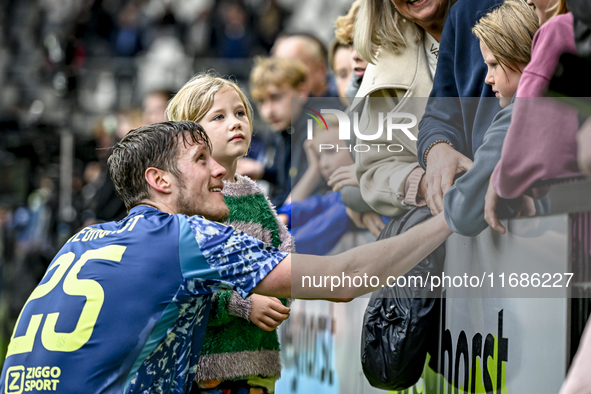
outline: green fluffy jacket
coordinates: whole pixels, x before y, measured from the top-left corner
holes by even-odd
[[[281,369],[281,364],[279,352],[280,348],[276,330],[269,332],[262,330],[248,320],[252,301],[248,297],[246,300],[233,291],[224,291],[214,295],[203,346],[195,378],[197,382],[215,379],[225,380],[259,376],[279,378]],[[236,175],[236,183],[224,182],[223,195],[231,213],[226,223],[286,252],[293,252],[293,240],[287,229],[278,219],[274,208],[265,195],[261,187],[249,178]],[[282,300],[284,304],[288,301]]]

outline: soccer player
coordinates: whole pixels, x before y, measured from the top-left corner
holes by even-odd
[[[222,193],[224,169],[211,158],[210,141],[200,125],[191,121],[157,123],[131,131],[114,147],[109,166],[116,189],[130,213],[124,220],[86,227],[68,241],[53,260],[41,282],[28,299],[15,326],[0,380],[0,393],[36,392],[85,393],[189,393],[203,340],[212,293],[222,289],[234,289],[245,297],[251,292],[280,297],[292,297],[292,262],[299,256],[285,253],[252,237],[212,220],[223,220],[228,213]],[[401,236],[357,248],[336,256],[300,256],[293,268],[317,277],[376,276],[382,280],[367,286],[336,286],[335,291],[325,288],[301,288],[298,296],[312,298],[349,298],[372,290],[385,282],[387,275],[401,275],[450,235],[442,214],[423,225],[417,226]],[[294,272],[294,284],[300,279]]]

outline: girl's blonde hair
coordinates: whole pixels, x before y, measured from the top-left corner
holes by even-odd
[[[196,75],[181,88],[177,93],[169,102],[166,109],[166,115],[167,119],[173,121],[188,120],[199,122],[213,106],[214,98],[216,93],[225,89],[233,89],[236,91],[244,105],[247,117],[249,121],[251,135],[253,130],[252,113],[252,107],[249,101],[237,84],[231,81],[217,76],[212,73],[201,73]]]
[[[505,72],[507,68],[513,71],[518,71],[516,65],[521,64],[527,64],[531,59],[531,53],[532,39],[539,27],[539,20],[532,8],[524,0],[506,0],[499,7],[488,13],[478,21],[471,31],[489,49]]]
[[[353,42],[354,28],[356,19],[359,9],[362,0],[355,0],[346,15],[340,16],[336,19],[335,24],[335,36],[339,43],[346,45],[351,45]]]

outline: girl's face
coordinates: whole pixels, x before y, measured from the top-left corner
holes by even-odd
[[[449,0],[392,0],[399,13],[405,18],[424,28],[425,28],[433,24],[440,24],[442,28],[447,11]]]
[[[512,65],[517,71],[501,67],[492,53],[484,43],[480,42],[481,53],[488,68],[485,83],[490,85],[495,95],[499,99],[499,103],[502,108],[507,107],[511,102],[513,96],[516,92],[522,72],[526,65],[522,64]]]
[[[224,167],[246,154],[251,140],[250,122],[247,115],[245,106],[237,92],[232,88],[226,88],[219,91],[215,94],[212,107],[199,122],[203,127],[211,141],[213,150],[213,158]]]
[[[527,0],[527,4],[532,8],[538,17],[541,25],[548,21],[552,17],[553,13],[553,8],[558,2],[558,0]]]

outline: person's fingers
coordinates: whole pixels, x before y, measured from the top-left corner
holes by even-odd
[[[264,317],[272,319],[273,321],[280,322],[288,318],[289,317],[289,313],[281,313],[271,309],[265,310],[265,311],[263,315]]]
[[[498,232],[502,234],[506,234],[506,228],[502,224],[498,218],[496,211],[498,199],[498,196],[495,190],[491,179],[489,183],[487,191],[485,195],[485,203],[484,216],[485,220],[493,230]]]
[[[348,177],[346,174],[339,174],[336,176],[331,177],[327,183],[328,186],[333,187],[333,188],[342,183],[347,181]]]
[[[522,216],[526,216],[527,217],[532,216],[536,214],[536,209],[534,200],[532,197],[526,196],[524,194],[523,199],[524,197],[523,203]]]
[[[258,322],[253,322],[255,325],[265,331],[272,331],[277,327],[275,326],[270,326],[267,324],[261,321],[256,321]]]
[[[282,318],[278,318],[276,319],[270,316],[261,316],[261,322],[265,324],[270,327],[275,328],[281,324],[288,317]]]
[[[365,228],[365,226],[362,221],[362,217],[361,214],[347,207],[346,209],[346,213],[358,228]]]
[[[492,227],[495,224],[494,221],[496,206],[496,200],[491,193],[490,189],[490,185],[485,196],[484,218],[488,225]]]
[[[341,167],[337,169],[330,175],[329,182],[334,178],[341,176],[345,175],[343,174],[348,174],[349,172],[347,167]]]
[[[503,225],[498,219],[495,214],[495,216],[493,220],[493,224],[491,227],[493,230],[499,232],[500,234],[504,234],[506,233],[506,229]]]
[[[376,213],[375,213],[366,214],[369,216],[369,219],[377,229],[381,231],[385,226],[385,224],[382,219],[381,215],[380,215]]]
[[[380,235],[381,231],[372,221],[371,221],[367,223],[367,228],[372,234],[373,235],[377,237]]]
[[[334,189],[336,188],[340,190],[343,187],[348,185],[353,186],[360,186],[354,172],[348,171],[342,171],[337,173],[337,169],[331,176],[327,184],[328,186],[333,187],[333,191],[339,191]]]
[[[425,191],[424,198],[432,214],[433,214],[433,209],[431,208],[433,205],[433,200],[431,195],[431,191],[433,187],[433,183],[434,181],[432,173],[428,170],[424,176],[425,178]]]
[[[463,172],[465,172],[471,169],[473,165],[473,161],[463,155],[460,155],[460,158],[458,164],[458,168],[456,173]]]
[[[339,173],[332,173],[327,183],[328,186],[332,186],[337,183],[343,179],[344,179],[343,175]]]
[[[282,314],[289,314],[290,312],[290,308],[282,304],[281,301],[275,298],[272,298],[273,303],[272,301],[269,305],[270,308],[275,311]]]
[[[443,195],[453,186],[454,178],[457,172],[453,169],[449,168],[445,168],[441,173],[441,198],[443,198]]]
[[[356,179],[348,179],[337,183],[338,184],[334,185],[332,190],[335,192],[336,192],[342,189],[343,187],[348,186],[352,186],[359,187],[359,185]]]
[[[442,198],[441,173],[435,175],[431,181],[431,186],[428,190],[428,195],[430,198],[431,205],[428,204],[433,216],[435,216],[441,212]]]
[[[336,184],[341,178],[337,175],[339,174],[336,175],[333,173],[327,182],[327,184],[329,187],[333,187],[335,183]]]
[[[378,237],[381,232],[385,226],[379,215],[374,213],[368,213],[363,216],[363,221],[367,228],[374,236]]]
[[[339,174],[338,174],[331,176],[331,177],[327,183],[330,187],[337,183],[342,182],[346,182],[351,180],[351,174],[343,173]]]
[[[377,227],[381,233],[385,227],[386,225],[382,219],[381,217],[382,216],[378,217],[376,221],[377,221]]]
[[[358,216],[354,216],[352,219],[354,223],[358,228],[362,229],[366,228],[366,227],[362,221]]]

